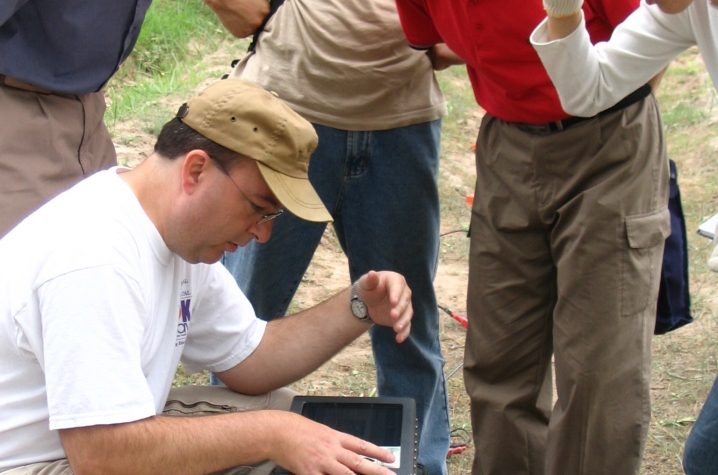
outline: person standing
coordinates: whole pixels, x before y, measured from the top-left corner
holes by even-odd
[[[433,284],[438,258],[440,216],[437,184],[441,120],[445,112],[445,102],[435,78],[429,55],[412,50],[403,38],[394,0],[294,0],[284,3],[268,21],[252,53],[241,62],[230,75],[254,82],[279,95],[290,107],[313,124],[319,137],[319,146],[312,156],[308,176],[334,220],[334,230],[347,257],[352,282],[371,268],[401,271],[413,291],[414,318],[411,337],[401,345],[396,345],[392,332],[376,325],[370,332],[377,372],[378,393],[382,396],[410,397],[416,399],[420,433],[418,460],[431,475],[445,474],[449,437],[448,401],[438,331],[439,316]],[[262,319],[272,320],[284,316],[326,228],[326,223],[309,223],[287,213],[275,221],[273,239],[264,245],[254,242],[223,260]]]
[[[718,83],[718,0],[656,0],[643,3],[616,31],[611,40],[595,47],[586,38],[586,32],[580,9],[581,0],[567,3],[546,0],[548,18],[538,26],[531,36],[532,42],[556,87],[564,109],[576,115],[588,115],[611,106],[620,99],[620,95],[640,83],[665,66],[683,51],[696,45],[700,49],[705,65],[715,87]],[[685,443],[683,465],[686,475],[712,475],[718,472],[718,379],[716,379]],[[707,265],[712,270],[717,271],[718,249],[715,245]]]
[[[476,449],[472,475],[517,474],[627,475],[638,473],[650,418],[649,385],[652,338],[664,241],[670,231],[668,200],[669,173],[658,107],[648,84],[629,92],[617,105],[588,118],[571,117],[562,110],[558,95],[529,41],[529,34],[546,15],[541,0],[500,0],[457,2],[434,0],[396,0],[407,41],[419,49],[443,42],[466,63],[477,102],[487,111],[479,132],[476,151],[477,182],[472,213],[468,297],[468,325],[464,377],[471,400],[472,424]],[[587,0],[583,7],[592,43],[607,40],[616,26],[638,6],[638,0]],[[555,362],[557,401],[552,407],[552,355]]]

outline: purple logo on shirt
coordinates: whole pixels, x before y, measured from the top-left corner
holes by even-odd
[[[190,300],[192,300],[188,298],[181,300],[180,305],[180,312],[179,319],[184,323],[189,323],[191,318],[190,311]]]
[[[182,289],[180,293],[180,305],[178,311],[178,319],[176,339],[175,346],[181,346],[185,344],[191,319],[191,312],[190,312],[192,292],[189,288],[189,283],[186,278],[182,283]]]

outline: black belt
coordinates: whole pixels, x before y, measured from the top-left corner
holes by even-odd
[[[563,120],[541,124],[519,123],[514,123],[521,131],[539,135],[548,135],[565,130],[579,123],[599,117],[608,114],[619,111],[644,99],[651,94],[652,90],[650,85],[646,84],[624,98],[613,106],[591,117],[570,117]]]

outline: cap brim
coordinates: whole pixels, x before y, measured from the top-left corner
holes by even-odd
[[[284,208],[301,219],[313,222],[333,222],[332,218],[314,189],[308,179],[302,178],[294,178],[279,173],[268,167],[261,162],[257,161],[257,164],[262,175],[270,188],[277,198],[282,204]]]

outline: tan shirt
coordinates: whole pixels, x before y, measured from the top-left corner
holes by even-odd
[[[430,61],[425,52],[413,50],[407,43],[402,31],[394,0],[287,0],[267,24],[254,53],[240,63],[231,75],[260,84],[267,90],[274,91],[296,111],[311,122],[345,130],[385,130],[438,119],[446,113],[445,101],[433,73]]]

